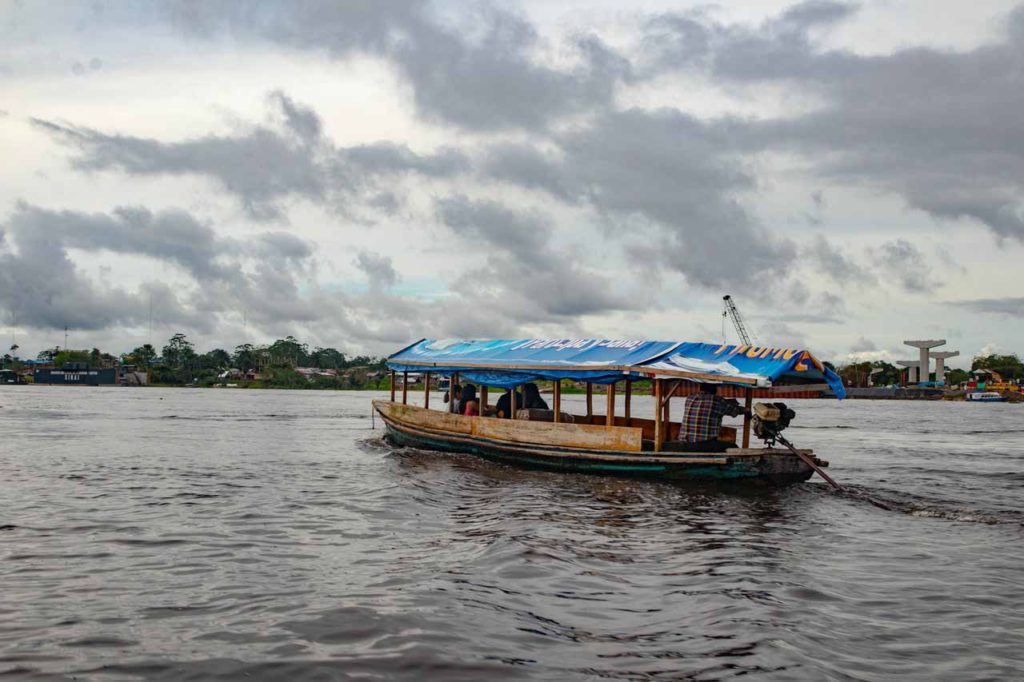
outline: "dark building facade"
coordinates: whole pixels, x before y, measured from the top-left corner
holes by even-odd
[[[33,375],[35,384],[82,385],[94,386],[103,385],[113,385],[118,383],[118,372],[116,368],[102,368],[92,369],[89,364],[79,363],[68,363],[58,369],[35,369]]]

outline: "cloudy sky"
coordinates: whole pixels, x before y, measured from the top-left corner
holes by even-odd
[[[832,360],[913,357],[904,338],[946,338],[966,359],[982,351],[1024,352],[1024,5],[992,0],[920,0],[689,2],[602,2],[527,0],[516,3],[268,0],[260,3],[171,0],[164,2],[4,2],[0,10],[0,329],[25,357],[63,342],[118,353],[183,331],[203,350],[294,335],[307,343],[384,354],[422,337],[637,337],[721,341],[721,295],[732,293],[761,345],[803,345]]]

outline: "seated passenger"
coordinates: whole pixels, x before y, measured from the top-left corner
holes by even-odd
[[[478,416],[480,415],[475,386],[467,383],[462,389],[461,397],[459,402],[464,416]]]
[[[744,414],[744,410],[735,399],[725,399],[718,396],[716,384],[701,384],[699,393],[687,397],[685,401],[684,413],[679,434],[679,440],[687,444],[686,449],[690,451],[710,451],[721,452],[736,445],[735,444],[717,440],[724,415],[737,416]]]
[[[499,398],[495,406],[496,411],[495,416],[502,418],[512,418],[511,399],[512,394],[510,390],[506,390],[504,394]],[[516,391],[516,404],[517,410],[523,406],[523,397],[521,393]]]
[[[453,398],[453,407],[451,411],[457,414],[461,414],[460,407],[460,398],[462,390],[461,386],[457,382],[451,387],[450,391],[446,391],[443,396],[443,402],[448,403],[451,395]]]
[[[518,408],[548,410],[550,409],[547,403],[540,395],[539,389],[536,383],[526,383],[523,387],[523,400],[522,404],[517,404]]]

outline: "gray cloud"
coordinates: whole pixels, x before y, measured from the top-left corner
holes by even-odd
[[[322,124],[318,115],[312,109],[296,103],[282,91],[276,90],[269,93],[268,98],[279,106],[284,117],[287,127],[293,131],[302,139],[308,143],[313,143],[320,138],[322,131]]]
[[[900,286],[908,292],[921,293],[934,290],[940,283],[933,278],[931,268],[922,254],[912,243],[902,239],[898,239],[883,244],[872,251],[877,255],[882,272],[888,277],[895,277]]]
[[[389,288],[395,285],[400,277],[394,268],[390,257],[368,252],[360,251],[354,263],[367,276],[371,289],[381,290]]]
[[[360,52],[390,59],[412,86],[413,99],[421,116],[473,129],[542,128],[555,117],[606,106],[612,101],[615,83],[629,73],[629,64],[591,35],[578,38],[573,46],[580,65],[565,71],[544,66],[533,55],[542,45],[534,27],[522,17],[493,5],[476,6],[461,24],[435,12],[428,2],[370,2],[348,3],[279,0],[242,6],[232,2],[195,2],[170,0],[164,4],[174,23],[192,34],[209,39],[224,35],[261,39],[301,50],[322,50],[341,59]]]
[[[258,236],[255,241],[256,245],[255,252],[259,257],[290,259],[296,261],[301,261],[313,256],[313,249],[310,243],[300,238],[285,232],[267,232]]]
[[[571,180],[565,176],[561,160],[544,154],[534,147],[522,144],[497,144],[487,150],[481,164],[483,174],[491,178],[511,183],[533,190],[541,190],[563,200],[573,200],[573,194],[580,192],[578,188],[571,188],[564,185]]]
[[[0,253],[0,305],[11,319],[16,320],[22,326],[57,329],[66,326],[76,329],[103,329],[117,322],[132,322],[138,320],[142,302],[121,289],[99,289],[82,277],[63,249],[59,245],[43,240],[33,240],[21,248],[19,253]]]
[[[878,349],[874,342],[862,336],[850,347],[851,354],[853,353],[877,351]]]
[[[808,347],[806,339],[802,332],[781,321],[771,321],[763,324],[759,331],[759,342],[763,345],[767,345],[775,347],[804,348]]]
[[[804,211],[800,214],[809,225],[816,226],[821,226],[823,223],[823,214],[825,206],[824,194],[822,190],[815,190],[810,196],[812,202],[812,206],[810,210]]]
[[[665,16],[653,21],[649,30],[659,45],[676,44],[701,47],[685,59],[657,61],[661,70],[699,70],[716,82],[742,85],[777,84],[820,98],[822,106],[807,114],[732,124],[737,139],[752,149],[783,149],[801,152],[811,158],[816,172],[841,183],[897,193],[911,205],[941,219],[969,218],[984,224],[997,236],[1024,239],[1024,210],[1020,198],[1024,192],[1024,132],[1024,87],[1020,87],[1020,65],[1024,47],[1024,7],[1011,13],[1004,41],[961,52],[926,48],[906,48],[884,56],[865,56],[842,50],[821,50],[809,36],[809,29],[822,22],[840,21],[852,13],[851,5],[809,1],[755,27],[716,24],[693,16]]]
[[[410,172],[430,177],[450,176],[467,169],[467,158],[459,151],[444,148],[435,154],[418,154],[403,145],[380,143],[339,149],[323,137],[321,121],[315,112],[296,103],[278,90],[267,96],[274,113],[283,117],[284,130],[258,126],[228,136],[208,136],[175,142],[104,133],[93,129],[33,118],[32,123],[77,151],[73,166],[86,171],[118,170],[131,175],[196,175],[210,178],[238,199],[246,213],[257,221],[284,219],[284,202],[295,197],[326,204],[345,214],[365,196],[371,208],[377,195],[376,182]]]
[[[75,167],[89,171],[116,169],[132,175],[170,175],[193,174],[213,178],[227,191],[237,196],[248,214],[259,221],[283,217],[278,201],[290,196],[299,196],[316,201],[323,200],[325,191],[324,172],[318,166],[314,156],[303,142],[292,140],[273,130],[261,128],[233,137],[213,136],[173,143],[122,135],[109,135],[87,128],[63,125],[43,120],[33,120],[35,124],[76,149],[80,154],[74,162]]]
[[[657,263],[684,274],[694,284],[715,288],[728,282],[749,283],[760,277],[784,271],[797,253],[793,243],[776,237],[751,217],[736,196],[755,185],[724,129],[675,111],[630,111],[602,114],[590,125],[569,130],[555,138],[561,154],[557,159],[519,148],[499,148],[484,165],[499,178],[532,189],[541,189],[572,202],[591,205],[620,226],[633,225],[640,216],[650,229],[643,239],[657,243]]]
[[[611,104],[616,82],[629,72],[628,64],[594,37],[579,40],[575,45],[583,65],[566,73],[537,64],[530,57],[530,49],[536,46],[537,38],[531,23],[508,13],[489,8],[480,20],[485,23],[478,41],[465,40],[459,31],[428,23],[420,24],[412,39],[401,44],[393,55],[413,85],[417,106],[424,115],[475,129],[520,127],[533,129],[542,128],[555,117]]]
[[[70,329],[98,330],[117,325],[141,324],[148,315],[148,296],[161,304],[159,308],[161,319],[201,327],[203,320],[193,312],[183,307],[164,285],[152,283],[143,292],[132,293],[120,288],[95,284],[82,274],[69,257],[64,240],[65,234],[51,234],[46,229],[52,217],[29,207],[20,207],[6,227],[11,237],[10,243],[18,249],[0,249],[0,307],[21,326],[45,329]]]
[[[788,290],[772,300],[770,316],[760,315],[762,319],[789,323],[806,324],[840,324],[846,319],[846,309],[844,297],[831,291],[820,291],[812,294],[798,279],[789,284]]]
[[[421,118],[497,135],[458,140],[458,147],[426,152],[388,141],[341,148],[328,139],[318,114],[279,91],[270,92],[271,122],[175,141],[142,138],[51,121],[35,122],[74,150],[74,164],[82,170],[206,177],[225,189],[257,220],[282,219],[292,201],[312,201],[343,213],[396,214],[403,206],[405,176],[483,180],[490,191],[509,183],[597,216],[580,236],[590,243],[618,238],[622,253],[640,255],[646,283],[662,272],[679,272],[693,285],[716,289],[737,284],[766,299],[765,282],[789,292],[790,267],[799,252],[840,284],[872,281],[873,273],[823,237],[803,248],[773,233],[747,208],[746,199],[762,189],[758,165],[762,151],[802,154],[815,180],[895,193],[939,219],[970,217],[1004,238],[1024,235],[1021,206],[1024,177],[1019,69],[1024,37],[1024,11],[1011,18],[1005,40],[968,51],[909,49],[875,57],[821,48],[813,36],[855,11],[849,3],[803,2],[754,27],[718,23],[707,13],[661,15],[646,21],[644,41],[626,59],[593,36],[573,36],[556,67],[540,56],[550,47],[520,15],[490,7],[450,10],[426,3],[234,2],[166,2],[177,24],[202,39],[233,38],[344,57],[365,53],[386,60],[404,79]],[[210,227],[186,215],[125,208],[107,215],[38,215],[58,259],[72,247],[144,254],[177,265],[205,284],[200,295],[186,303],[205,319],[247,307],[265,327],[328,320],[356,338],[400,340],[434,328],[440,333],[504,333],[525,325],[575,325],[579,316],[649,304],[591,271],[580,254],[560,252],[552,246],[550,217],[442,189],[433,211],[465,248],[478,256],[446,300],[432,305],[387,294],[390,263],[368,260],[360,265],[375,288],[364,296],[327,295],[301,279],[311,266],[311,245],[277,232],[242,245],[216,238]],[[701,118],[670,110],[616,110],[616,86],[672,71],[688,71],[734,93],[768,84],[821,103],[814,111],[771,118]],[[896,240],[876,249],[874,257],[907,291],[926,291],[936,285],[924,256],[908,241]],[[804,291],[798,309],[781,311],[780,320],[793,323],[834,322],[841,318],[839,294]],[[138,297],[78,281],[73,265],[64,279],[83,292],[82,310],[108,310]],[[5,259],[22,259],[32,248],[45,249],[9,224],[3,253]],[[808,219],[822,223],[820,192]],[[795,339],[796,329],[774,330]]]
[[[116,325],[140,324],[148,317],[148,298],[152,297],[158,320],[202,331],[212,330],[220,314],[244,310],[255,320],[311,320],[320,315],[302,296],[296,279],[306,270],[312,251],[306,242],[286,233],[264,233],[244,242],[217,237],[213,229],[184,211],[170,210],[154,213],[142,208],[120,207],[109,213],[54,211],[20,203],[1,228],[7,237],[0,255],[0,305],[23,325],[38,328],[104,329]],[[195,293],[175,292],[156,282],[145,283],[135,292],[92,282],[80,272],[68,255],[69,248],[93,253],[108,251],[127,257],[140,255],[178,266],[200,285]],[[251,271],[243,271],[241,264],[246,259],[253,261]]]
[[[53,211],[22,204],[0,225],[0,313],[20,327],[41,330],[87,330],[93,340],[106,333],[118,345],[125,336],[125,327],[146,327],[151,306],[156,327],[217,338],[218,342],[237,343],[254,331],[274,338],[290,334],[358,352],[377,352],[423,334],[441,336],[522,334],[521,325],[574,328],[574,315],[607,310],[620,301],[609,294],[607,282],[571,266],[557,271],[540,270],[501,252],[495,254],[480,273],[464,273],[465,283],[457,282],[452,296],[433,301],[395,296],[386,291],[400,278],[388,256],[363,252],[356,262],[372,281],[370,291],[355,295],[320,289],[313,277],[311,244],[288,233],[267,232],[242,240],[216,237],[212,229],[181,210],[154,212],[136,208],[119,208],[107,213]],[[127,259],[139,254],[181,267],[199,286],[174,289],[159,282],[143,282],[134,292],[90,279],[71,260],[69,248],[94,254],[110,250]],[[243,315],[248,326],[240,327]]]
[[[1024,317],[1024,297],[1006,297],[1002,298],[978,299],[958,301],[947,301],[946,305],[952,305],[973,312],[1003,315],[1011,317]]]
[[[835,23],[852,15],[858,8],[857,3],[847,2],[837,2],[830,0],[806,0],[792,6],[784,11],[777,20],[769,22],[783,30],[794,30],[801,31],[814,26]]]
[[[827,313],[801,312],[795,313],[780,313],[772,316],[771,320],[788,323],[807,324],[838,324],[843,322],[843,318]]]
[[[472,201],[461,195],[436,200],[437,214],[455,233],[468,240],[480,240],[511,253],[521,260],[545,260],[549,227],[540,215],[513,210],[493,201]]]
[[[818,235],[804,250],[804,256],[817,266],[821,272],[840,284],[873,282],[874,278],[868,271],[836,248],[823,235]]]
[[[635,308],[646,303],[614,292],[606,278],[585,270],[571,254],[557,252],[550,245],[550,225],[545,217],[535,212],[514,210],[493,201],[482,200],[474,201],[461,195],[437,200],[436,205],[439,218],[471,248],[475,247],[486,253],[488,267],[476,269],[462,276],[455,284],[455,289],[464,297],[495,311],[501,311],[510,319],[534,324],[546,321],[565,321],[575,316]]]
[[[92,251],[107,250],[119,253],[136,253],[176,263],[188,271],[199,281],[215,278],[230,278],[232,273],[216,262],[224,245],[219,243],[213,230],[184,211],[170,210],[155,214],[142,207],[118,207],[110,214],[94,214],[70,211],[52,211],[21,204],[9,219],[8,226],[20,247],[43,242],[47,244]]]
[[[657,129],[673,114],[613,113],[615,86],[672,71],[694,72],[727,89],[774,84],[821,102],[811,113],[752,120],[726,119],[684,127],[678,114],[674,125],[685,141],[666,176],[696,182],[697,194],[713,184],[709,207],[691,206],[679,219],[668,232],[668,242],[680,241],[671,258],[697,282],[716,283],[716,274],[701,266],[708,254],[691,249],[691,224],[744,223],[731,238],[759,230],[734,199],[738,175],[755,188],[754,177],[737,160],[763,150],[797,151],[811,160],[814,174],[839,183],[895,193],[938,219],[969,219],[985,224],[997,236],[1024,239],[1024,116],[1024,94],[1018,69],[1024,45],[1024,8],[1009,15],[1004,40],[963,51],[911,47],[880,56],[825,49],[815,39],[816,32],[853,16],[857,4],[817,0],[800,3],[755,26],[716,22],[707,11],[659,14],[643,21],[644,38],[627,58],[589,34],[572,38],[570,66],[552,67],[540,56],[548,47],[524,16],[486,5],[444,13],[428,2],[331,3],[313,0],[247,3],[168,0],[161,5],[176,26],[204,40],[234,38],[327,53],[339,59],[366,53],[389,61],[406,78],[421,116],[479,130],[518,128],[553,135],[565,150],[599,163],[595,167],[558,172],[559,163],[525,147],[496,150],[485,160],[490,177],[548,191],[561,198],[582,196],[609,208],[663,197],[656,182],[648,196],[636,193],[647,185],[604,186],[596,176],[622,171],[623,151],[612,136],[586,141],[588,132],[606,135],[629,125],[629,118],[647,117]],[[84,168],[118,168],[140,173],[200,173],[213,177],[241,198],[250,214],[264,218],[281,217],[280,200],[294,196],[317,200],[334,191],[334,180],[358,182],[358,172],[325,173],[303,144],[262,127],[230,138],[212,137],[172,144],[70,128],[60,131],[89,152],[79,161]],[[273,95],[293,136],[308,142],[322,134],[318,118],[280,93]],[[762,248],[740,256],[757,271],[772,271],[771,263],[788,254],[784,244],[760,242]],[[597,119],[596,127],[554,134],[551,123],[582,112]],[[404,169],[430,174],[421,159],[399,158]],[[699,163],[719,173],[688,175]],[[711,149],[691,144],[702,136]],[[656,202],[645,212],[660,213]]]
[[[369,173],[374,175],[413,172],[429,177],[446,177],[468,170],[469,164],[467,157],[457,150],[450,148],[439,149],[436,154],[426,155],[417,154],[404,145],[382,142],[374,144],[350,147],[339,151],[338,155],[346,167],[351,168],[353,174],[363,175]]]

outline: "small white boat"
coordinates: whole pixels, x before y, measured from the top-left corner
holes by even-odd
[[[990,391],[984,391],[982,392],[970,392],[966,394],[966,400],[973,402],[1006,402],[1006,397],[998,392]]]

